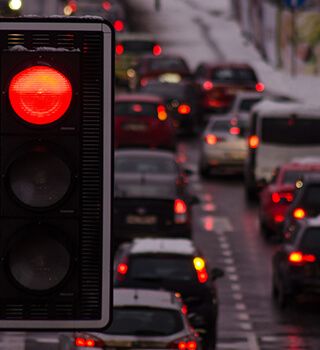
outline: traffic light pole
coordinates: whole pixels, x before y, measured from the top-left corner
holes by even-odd
[[[292,25],[291,23],[292,29],[291,48],[291,76],[295,76],[297,72],[296,59],[296,36],[296,8],[297,7],[293,6],[291,8],[291,17]]]

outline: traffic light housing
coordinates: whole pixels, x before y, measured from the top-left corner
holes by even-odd
[[[1,180],[0,203],[0,328],[11,329],[100,329],[105,327],[110,319],[111,278],[112,176],[112,161],[113,50],[114,36],[110,25],[101,18],[71,18],[53,17],[47,18],[0,19],[1,81],[0,159]]]

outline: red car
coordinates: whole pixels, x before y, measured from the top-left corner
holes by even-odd
[[[309,161],[305,160],[297,161],[283,165],[276,173],[272,182],[264,188],[260,194],[260,205],[259,216],[261,229],[266,235],[275,234],[280,234],[282,229],[288,208],[294,198],[295,182],[301,178],[302,174],[313,172],[320,172],[320,161]]]
[[[175,149],[175,132],[169,115],[162,99],[156,96],[144,94],[125,94],[117,96],[115,103],[115,147],[143,147],[152,148]]]
[[[227,112],[230,108],[237,92],[242,91],[247,91],[264,92],[264,85],[259,81],[253,68],[247,64],[235,63],[214,64],[204,63],[200,63],[194,74],[195,82],[202,91],[202,106],[205,110],[213,112]]]

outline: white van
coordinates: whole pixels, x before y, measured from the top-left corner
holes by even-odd
[[[271,180],[274,173],[275,169],[285,163],[290,162],[293,158],[320,156],[320,108],[312,107],[296,102],[278,102],[266,100],[255,105],[251,112],[249,124],[248,147],[248,156],[245,162],[245,186],[247,197],[252,199],[256,195],[258,190]]]

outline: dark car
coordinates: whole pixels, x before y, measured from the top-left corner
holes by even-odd
[[[171,119],[164,102],[160,97],[152,95],[142,94],[124,94],[117,96],[115,103],[115,147],[133,147],[175,149],[175,132]]]
[[[249,64],[235,63],[224,63],[220,64],[200,63],[195,72],[194,77],[195,81],[202,91],[202,105],[205,110],[215,112],[227,112],[231,107],[236,95],[240,91],[249,91],[264,92],[264,85],[259,81],[253,68]]]
[[[132,238],[151,235],[158,236],[170,236],[191,237],[192,218],[191,207],[197,199],[188,192],[186,173],[180,169],[175,160],[174,155],[169,152],[153,151],[123,151],[116,152],[115,159],[115,180],[114,221],[115,237],[116,243],[131,240]]]
[[[136,89],[140,87],[144,86],[151,80],[156,79],[160,79],[163,81],[175,83],[180,81],[184,78],[191,78],[191,72],[189,67],[186,61],[180,56],[168,55],[155,56],[151,55],[145,55],[138,60],[137,64],[134,69],[134,74],[129,84],[132,89]]]
[[[187,307],[191,324],[200,332],[203,339],[203,344],[205,349],[214,349],[216,341],[216,331],[218,308],[218,303],[217,292],[215,284],[215,279],[223,275],[223,271],[219,269],[214,269],[210,271],[205,260],[198,251],[191,240],[183,239],[138,239],[129,244],[125,244],[120,247],[115,259],[115,287],[158,289],[172,290],[179,293]]]
[[[174,126],[179,130],[194,132],[197,125],[202,123],[202,115],[200,105],[200,97],[193,83],[189,81],[183,80],[177,83],[162,82],[158,80],[152,80],[140,89],[140,92],[161,96],[165,100],[168,110],[171,114]]]
[[[320,272],[319,268],[320,250],[320,217],[310,219],[306,219],[299,222],[295,222],[285,233],[285,241],[273,258],[273,296],[280,307],[284,307],[297,296],[301,294],[319,294],[320,290]]]

